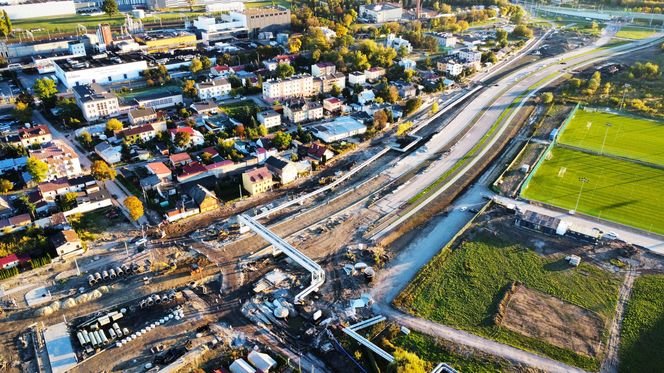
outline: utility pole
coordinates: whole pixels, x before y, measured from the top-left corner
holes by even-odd
[[[578,179],[581,183],[580,191],[579,192],[576,203],[574,211],[575,212],[577,211],[582,193],[584,185],[589,182],[589,179],[585,178],[586,177],[582,177]]]
[[[77,276],[80,276],[81,274],[80,269],[78,265],[77,260],[78,259],[74,258],[75,264],[77,271]]]
[[[242,190],[242,186],[241,184],[237,185],[239,186],[240,199],[241,201],[243,197]]]
[[[128,256],[129,258],[128,247],[127,242],[125,240],[124,244],[127,258]]]
[[[606,128],[604,137],[600,153],[600,155],[603,155],[603,153],[605,145],[606,140],[608,133],[609,128],[613,126],[612,125],[611,123],[606,123]]]

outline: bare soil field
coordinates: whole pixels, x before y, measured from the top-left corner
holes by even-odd
[[[553,345],[567,349],[593,358],[599,351],[604,323],[600,316],[581,307],[563,301],[556,297],[519,285],[516,291],[510,297],[502,323],[502,326],[521,334],[534,338],[543,340]]]

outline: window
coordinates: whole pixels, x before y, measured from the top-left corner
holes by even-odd
[[[112,80],[112,79],[109,75],[108,80],[110,83]]]
[[[128,78],[127,74],[122,75],[124,76],[124,79],[128,79]]]

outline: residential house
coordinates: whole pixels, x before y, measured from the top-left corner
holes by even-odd
[[[205,141],[204,137],[201,132],[197,130],[190,127],[180,127],[169,130],[171,138],[171,141],[175,142],[176,136],[179,133],[188,133],[190,137],[190,141],[185,146],[181,147],[176,147],[181,150],[189,148],[193,146],[199,146],[203,145]]]
[[[342,107],[342,102],[339,98],[335,97],[331,97],[323,100],[323,109],[330,113],[336,113],[341,111]]]
[[[68,145],[64,141],[56,139],[47,144],[43,144],[40,149],[29,150],[30,156],[38,159],[44,162],[48,165],[48,171],[45,180],[53,180],[62,177],[74,178],[82,174],[82,171],[78,154]]]
[[[353,72],[349,73],[348,78],[348,82],[351,86],[356,85],[362,85],[366,84],[367,77],[366,76],[365,72],[355,71],[357,72]]]
[[[131,144],[139,140],[146,142],[151,140],[155,138],[159,132],[166,132],[167,126],[165,121],[158,121],[122,130],[116,133],[116,137],[124,140]]]
[[[284,116],[292,123],[298,123],[317,120],[323,118],[324,114],[322,103],[314,102],[295,101],[284,106],[283,109]]]
[[[24,147],[28,147],[45,143],[52,141],[52,137],[51,133],[49,129],[46,125],[37,125],[27,128],[23,127],[18,130],[18,137],[20,144]]]
[[[119,145],[115,146],[111,145],[108,141],[103,141],[95,146],[94,149],[95,153],[107,163],[112,165],[121,161],[122,159],[122,146]]]
[[[196,87],[198,91],[198,98],[202,100],[217,99],[224,98],[230,96],[232,88],[230,82],[225,78],[219,78],[201,83],[196,83]]]
[[[11,233],[16,231],[25,229],[25,227],[32,223],[30,214],[27,213],[14,216],[4,219],[0,219],[0,235],[5,234]]]
[[[84,249],[80,238],[74,230],[69,229],[67,230],[63,230],[56,233],[50,237],[50,242],[59,257],[63,259],[84,253]]]
[[[230,68],[226,65],[217,65],[210,68],[210,75],[216,77],[228,77],[230,74]]]
[[[329,41],[330,41],[338,36],[337,35],[336,32],[327,27],[322,26],[317,28],[320,29],[326,39]]]
[[[182,166],[180,174],[177,175],[177,181],[181,183],[198,179],[207,176],[207,170],[206,166],[199,162],[194,161],[189,163]]]
[[[268,170],[278,177],[283,185],[287,184],[297,179],[298,175],[297,168],[293,163],[283,159],[275,156],[271,156],[264,162]]]
[[[242,174],[242,178],[243,188],[248,191],[250,195],[254,195],[262,193],[271,189],[274,183],[272,175],[266,166],[247,171]]]
[[[453,60],[443,61],[437,62],[437,70],[446,72],[450,76],[455,77],[461,75],[463,72],[464,67],[463,64],[458,63]]]
[[[416,96],[417,92],[417,87],[413,84],[400,84],[398,87],[399,96],[403,99],[408,99]]]
[[[157,120],[157,113],[154,108],[149,107],[147,108],[138,108],[130,110],[128,114],[129,122],[133,125],[139,125],[144,123],[148,123]]]
[[[172,180],[172,171],[162,162],[152,162],[145,165],[145,166],[149,174],[157,176],[161,180]]]
[[[319,63],[311,65],[311,73],[313,77],[318,77],[335,74],[336,72],[336,67],[334,63],[330,62],[319,62]]]
[[[398,64],[403,67],[405,71],[414,70],[416,67],[416,63],[414,60],[403,58],[405,59],[400,60]]]
[[[363,91],[358,94],[358,103],[362,105],[365,105],[375,101],[376,97],[374,91],[370,89],[364,89]]]
[[[40,183],[37,188],[43,199],[53,201],[59,195],[63,195],[70,192],[81,192],[98,186],[98,185],[94,178],[90,175],[86,175],[74,178],[68,178],[64,177],[51,181]]]
[[[258,122],[262,124],[267,128],[277,127],[281,125],[281,116],[276,111],[272,110],[268,110],[261,112],[257,113],[257,118]]]
[[[380,67],[372,67],[369,69],[365,70],[366,80],[369,81],[375,81],[379,79],[386,74],[386,72],[384,68]]]
[[[187,193],[192,199],[198,208],[200,213],[203,213],[216,210],[219,206],[219,201],[215,194],[201,185],[197,184],[196,186],[187,192]]]
[[[192,103],[190,107],[198,114],[202,115],[207,114],[215,114],[217,113],[219,109],[217,104],[212,101],[206,101],[202,102]]]
[[[457,41],[457,37],[450,33],[431,33],[427,35],[434,37],[437,41],[440,47],[443,48],[454,48],[456,45]]]
[[[188,164],[192,162],[192,160],[189,154],[185,152],[180,153],[172,154],[169,158],[170,164],[171,162],[172,167],[179,167]]]
[[[404,48],[408,54],[412,53],[413,48],[412,47],[411,42],[401,37],[397,37],[394,33],[388,33],[386,41],[386,46],[391,47],[398,51],[402,48]]]
[[[314,160],[317,162],[323,163],[333,158],[335,154],[327,146],[318,142],[313,142],[309,144],[300,146],[303,150],[301,154]],[[300,150],[298,147],[298,151]]]
[[[4,257],[0,258],[0,269],[8,269],[16,267],[20,264],[30,262],[30,257],[25,254],[15,254],[13,253]]]

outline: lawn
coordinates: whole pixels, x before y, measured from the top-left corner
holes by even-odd
[[[645,275],[636,279],[634,285],[631,297],[627,305],[622,327],[619,355],[620,364],[619,371],[624,372],[664,372],[664,361],[661,354],[664,349],[664,295],[664,275]]]
[[[72,226],[82,240],[87,241],[94,241],[99,235],[115,225],[126,221],[124,215],[120,214],[114,218],[110,218],[105,215],[116,207],[109,207],[83,214],[77,214],[71,215],[69,219]]]
[[[634,39],[638,40],[639,39],[644,39],[649,37],[655,34],[654,30],[640,28],[630,27],[623,27],[617,32],[615,36],[621,38]]]
[[[522,192],[523,197],[568,209],[574,209],[581,187],[580,177],[587,179],[579,202],[578,211],[594,216],[650,231],[664,234],[664,171],[656,168],[607,157],[592,155],[578,151],[556,147],[542,163]]]
[[[394,302],[413,314],[447,325],[467,330],[495,340],[551,357],[557,360],[591,370],[598,369],[599,359],[580,355],[572,351],[550,345],[542,341],[527,337],[495,325],[492,318],[497,311],[497,305],[509,284],[516,280],[523,282],[527,287],[538,290],[597,313],[607,322],[612,317],[620,284],[620,278],[591,264],[583,262],[578,268],[570,268],[561,256],[542,256],[518,243],[479,232],[473,241],[465,241],[452,251],[445,249],[420,271],[414,280]]]
[[[593,112],[581,110],[577,110],[573,118],[561,134],[559,138],[559,143],[599,152],[606,153],[664,166],[664,123],[648,119],[604,112]]]

